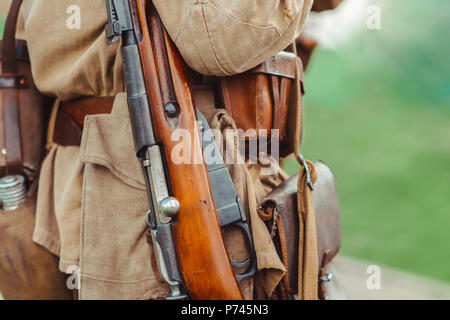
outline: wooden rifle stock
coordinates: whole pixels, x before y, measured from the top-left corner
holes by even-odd
[[[171,192],[180,202],[181,208],[172,229],[181,272],[185,285],[193,299],[231,300],[242,300],[243,296],[237,281],[227,253],[213,199],[207,170],[203,161],[201,140],[191,88],[185,63],[177,49],[165,31],[158,14],[152,2],[144,0],[131,0],[134,21],[139,27],[137,37],[152,117],[156,141],[164,147],[164,152],[170,183]],[[201,161],[192,161],[193,163],[175,163],[172,158],[172,151],[179,142],[171,140],[173,132],[179,128],[190,134],[183,137],[189,139],[188,144],[192,155],[200,155]],[[172,117],[167,114],[165,108],[168,103],[172,103]]]

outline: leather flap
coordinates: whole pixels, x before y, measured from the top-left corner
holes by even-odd
[[[268,76],[247,72],[236,76],[220,78],[220,82],[221,96],[223,100],[224,107],[234,120],[238,128],[250,133],[252,129],[254,135],[247,138],[255,138],[260,134],[259,130],[264,130],[263,133],[268,133],[272,127],[273,117],[273,107],[271,93],[271,88]]]
[[[273,190],[261,203],[261,208],[267,213],[273,211],[273,215],[276,211],[281,220],[281,226],[276,227],[277,233],[276,239],[278,253],[287,266],[289,287],[295,292],[298,287],[298,261],[299,239],[299,228],[297,200],[297,190],[298,174],[297,174]],[[315,215],[319,264],[319,268],[322,269],[335,257],[339,250],[341,242],[341,232],[340,217],[337,192],[335,178],[328,166],[321,162],[314,163],[318,174],[318,178],[314,185],[314,190],[312,193],[312,197],[315,210]],[[270,233],[273,227],[272,222],[267,223]]]
[[[266,196],[266,198],[262,201],[260,206],[263,211],[267,213],[273,210],[271,221],[266,222],[269,230],[274,236],[274,241],[278,253],[286,267],[290,293],[296,293],[298,289],[298,277],[299,227],[297,197],[298,173],[283,183]],[[277,220],[276,216],[280,217]]]

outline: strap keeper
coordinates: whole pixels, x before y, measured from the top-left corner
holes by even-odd
[[[271,58],[265,61],[251,70],[252,73],[261,73],[266,74],[283,77],[291,79],[295,79],[296,75],[296,56],[293,52],[282,51],[277,54]]]
[[[311,170],[308,165],[307,161],[306,161],[301,153],[298,155],[298,159],[300,163],[304,166],[306,175],[306,180],[308,185],[312,192],[313,190],[314,192],[313,184],[311,176]]]

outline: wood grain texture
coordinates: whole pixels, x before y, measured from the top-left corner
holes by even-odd
[[[173,195],[179,200],[181,207],[177,221],[173,226],[174,237],[181,272],[190,295],[194,299],[229,300],[242,300],[243,296],[241,292],[228,256],[212,196],[207,170],[202,160],[202,148],[190,83],[188,79],[187,68],[181,56],[165,31],[160,29],[159,17],[150,1],[137,0],[142,28],[142,40],[140,44],[141,57],[143,65],[156,139],[163,144],[170,178],[170,183]],[[192,152],[194,163],[175,163],[170,153],[179,142],[171,140],[173,131],[177,129],[184,129],[190,132],[189,143],[192,147]],[[180,111],[176,127],[170,126],[163,109],[164,104],[174,98],[178,100]],[[173,90],[175,97],[166,90]]]

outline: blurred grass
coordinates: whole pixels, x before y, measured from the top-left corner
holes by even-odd
[[[333,51],[319,50],[313,58],[307,74],[307,94],[305,98],[305,136],[302,148],[305,157],[315,160],[322,159],[330,165],[337,176],[342,214],[343,234],[342,253],[423,274],[450,282],[450,190],[450,63],[450,44],[448,39],[450,4],[439,1],[398,0],[382,7],[382,29],[378,31],[364,31]],[[291,175],[300,168],[290,159],[284,166]]]
[[[6,20],[6,14],[2,13],[0,13],[0,39],[2,39],[3,38],[4,24]]]

